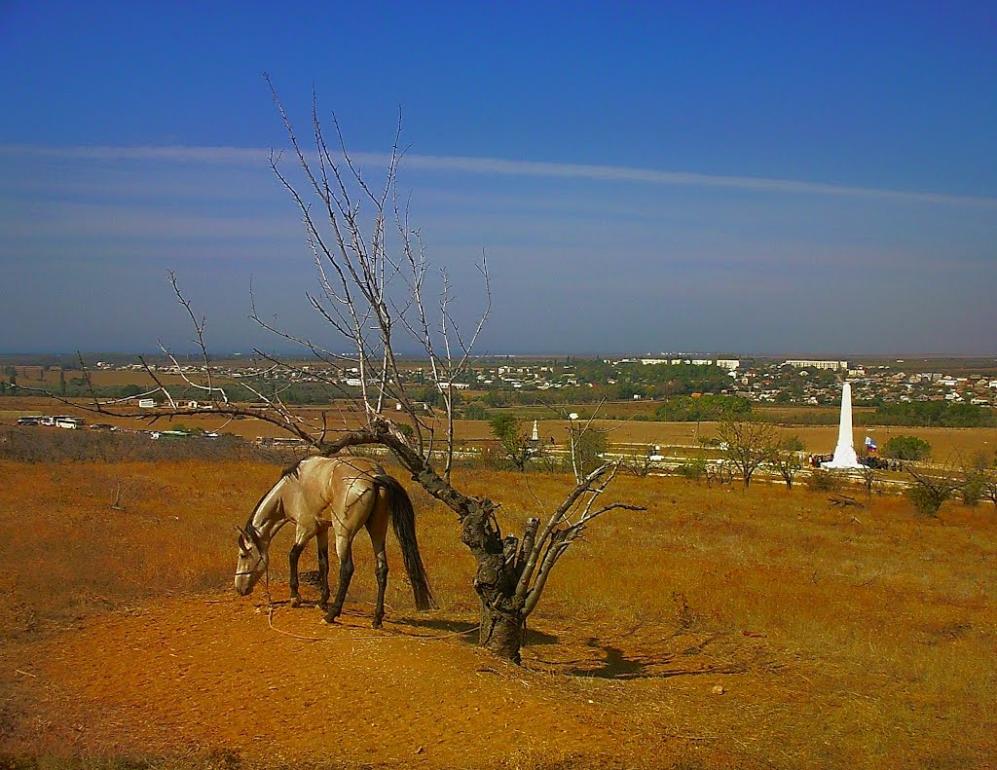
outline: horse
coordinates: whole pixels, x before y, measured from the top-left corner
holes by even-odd
[[[315,536],[317,541],[321,598],[320,607],[326,611],[324,622],[333,623],[340,614],[353,573],[352,541],[362,527],[366,527],[375,553],[375,573],[378,590],[373,622],[374,628],[381,628],[384,612],[384,598],[388,574],[385,541],[389,518],[399,542],[417,609],[424,610],[436,607],[418,548],[412,503],[403,486],[376,462],[368,458],[312,456],[304,459],[284,471],[278,481],[259,499],[243,528],[237,526],[239,551],[234,584],[236,592],[248,596],[269,565],[269,546],[277,532],[288,522],[295,523],[295,536],[289,554],[291,606],[298,607],[301,602],[298,590],[298,560],[308,541]],[[328,540],[330,527],[334,533],[339,565],[339,580],[334,602],[329,606],[328,562]]]

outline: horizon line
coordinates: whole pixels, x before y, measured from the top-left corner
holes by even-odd
[[[402,164],[419,170],[456,172],[481,175],[514,176],[629,182],[660,185],[732,189],[756,192],[820,195],[989,208],[997,208],[997,197],[881,188],[779,178],[713,174],[624,166],[507,159],[482,156],[404,154]],[[230,165],[265,162],[272,149],[222,146],[165,145],[114,146],[110,145],[54,145],[0,144],[0,156],[49,157],[99,161],[131,161],[135,160]],[[356,163],[366,166],[386,166],[390,156],[386,153],[351,152],[350,156]]]
[[[897,361],[934,360],[997,359],[997,351],[968,353],[914,352],[907,351],[862,353],[858,352],[762,352],[758,351],[717,353],[713,351],[658,352],[654,353],[614,350],[598,351],[562,351],[516,352],[490,351],[472,354],[471,359],[496,358],[550,358],[573,357],[590,359],[623,356],[636,358],[675,357],[692,357],[760,359],[815,360],[878,360],[892,358]],[[147,350],[73,350],[29,351],[0,350],[0,358],[59,356],[77,356],[81,351],[86,356],[102,355],[123,357],[144,355],[153,358],[167,358],[161,350],[151,348]],[[252,349],[240,350],[219,350],[212,354],[212,358],[219,361],[231,356],[250,359],[254,356]],[[310,360],[314,358],[303,351],[299,357],[294,356],[299,351],[273,349],[269,354],[286,356],[290,360]],[[201,352],[194,347],[189,350],[172,350],[173,355],[200,358]],[[401,352],[400,358],[423,360],[426,355],[410,352]]]

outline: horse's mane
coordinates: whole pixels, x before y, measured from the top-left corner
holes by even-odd
[[[258,500],[251,509],[244,528],[246,532],[252,532],[254,525],[253,521],[260,506],[266,498],[280,482],[287,478],[299,478],[300,467],[302,460],[299,460],[283,469],[279,478]],[[281,502],[277,503],[282,506]]]
[[[298,477],[300,466],[303,460],[298,460],[283,469],[280,478],[282,479],[289,476]]]

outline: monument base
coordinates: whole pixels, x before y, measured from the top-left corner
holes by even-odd
[[[839,447],[836,450],[832,460],[821,464],[821,469],[838,470],[863,470],[865,466],[858,462],[858,458],[852,446]]]
[[[822,469],[833,470],[863,470],[867,467],[857,462],[853,465],[849,464],[837,464],[834,460],[820,464]]]

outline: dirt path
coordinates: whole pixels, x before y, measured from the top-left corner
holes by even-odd
[[[618,671],[612,648],[605,652],[558,646],[547,655],[558,659],[521,668],[501,663],[449,631],[409,624],[426,619],[396,617],[381,634],[369,628],[369,607],[350,607],[342,626],[324,627],[315,608],[280,608],[273,618],[276,628],[321,640],[311,643],[272,631],[263,609],[233,596],[185,598],[84,621],[77,629],[8,645],[9,662],[0,673],[0,685],[9,692],[2,751],[8,754],[94,755],[124,757],[229,755],[253,763],[444,767],[525,766],[583,758],[585,766],[615,765],[627,754],[628,730],[616,710],[623,686],[598,672],[627,675],[626,664]],[[567,677],[549,672],[563,666],[596,665],[594,678]],[[675,743],[674,752],[687,747],[685,739],[662,736],[656,742]],[[433,625],[454,629],[452,621],[428,620]]]

